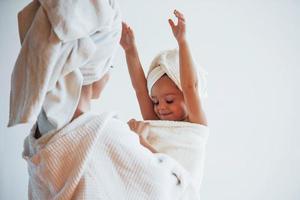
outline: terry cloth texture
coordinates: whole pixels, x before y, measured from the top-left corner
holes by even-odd
[[[71,199],[134,200],[200,200],[195,185],[188,172],[176,161],[167,155],[163,154],[153,154],[147,149],[140,145],[138,136],[134,133],[130,131],[128,126],[117,119],[110,113],[104,113],[100,115],[89,113],[85,113],[57,132],[51,134],[47,134],[38,139],[34,139],[35,127],[33,127],[31,134],[25,139],[23,156],[27,160],[29,175],[29,199]]]

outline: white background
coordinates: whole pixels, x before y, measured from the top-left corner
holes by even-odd
[[[209,97],[207,111],[211,133],[207,148],[207,155],[202,190],[202,200],[300,200],[300,128],[299,124],[300,80],[300,2],[295,0],[274,0],[232,1],[160,0],[122,0],[120,2],[124,19],[133,27],[142,62],[146,71],[151,60],[156,53],[162,50],[177,47],[166,20],[172,16],[172,9],[177,8],[186,14],[188,29],[188,37],[195,60],[208,70]],[[27,4],[29,0],[0,0],[0,95],[0,199],[27,199],[27,183],[28,179],[26,163],[21,157],[23,141],[29,131],[30,125],[21,125],[8,129],[6,125],[8,120],[10,84],[10,76],[20,48],[17,26],[17,12]],[[117,110],[124,122],[133,117],[141,119],[134,93],[130,83],[123,52],[119,49],[112,77],[101,99],[93,104],[93,111],[110,110]]]

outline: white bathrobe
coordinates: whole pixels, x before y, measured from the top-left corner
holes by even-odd
[[[155,200],[157,199],[166,200],[187,199],[185,200],[199,199],[196,187],[189,174],[179,163],[168,156],[164,154],[153,154],[148,150],[139,144],[139,140],[137,135],[129,130],[128,125],[115,118],[112,114],[107,113],[99,115],[89,113],[85,113],[58,131],[47,134],[38,139],[34,138],[35,126],[32,130],[31,134],[25,139],[23,156],[28,161],[29,179],[29,199],[87,199],[122,200]]]

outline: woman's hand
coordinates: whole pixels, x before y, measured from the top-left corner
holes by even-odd
[[[124,22],[122,22],[122,31],[121,35],[120,44],[123,48],[125,51],[130,50],[135,47],[135,41],[133,32],[131,28]]]
[[[127,122],[131,130],[138,134],[139,138],[140,144],[149,150],[153,153],[158,153],[156,149],[150,145],[147,141],[143,136],[148,135],[149,129],[149,123],[140,121],[136,121],[135,119],[132,119]]]
[[[168,20],[171,27],[173,33],[178,43],[184,42],[186,38],[185,39],[186,32],[185,19],[182,13],[176,10],[174,10],[174,14],[178,20],[177,26],[172,19],[170,19]]]
[[[134,119],[132,119],[127,122],[131,130],[138,134],[141,137],[149,132],[149,123],[141,121],[137,121]]]

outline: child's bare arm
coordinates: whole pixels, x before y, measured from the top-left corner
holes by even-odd
[[[135,44],[133,31],[132,30],[128,25],[123,22],[122,25],[122,33],[120,43],[123,48],[125,52],[128,69],[130,76],[132,85],[136,93],[136,94],[139,104],[142,116],[144,120],[151,120],[158,119],[154,111],[152,101],[148,95],[147,82],[141,63],[139,58],[137,49]]]
[[[205,114],[201,105],[201,101],[198,89],[198,82],[197,77],[192,58],[185,35],[186,31],[184,15],[175,9],[174,13],[178,20],[177,26],[170,18],[169,23],[172,29],[174,35],[178,43],[179,49],[180,78],[181,85],[183,92],[184,97],[188,112],[190,122],[196,123],[204,125],[207,125],[207,122]]]

